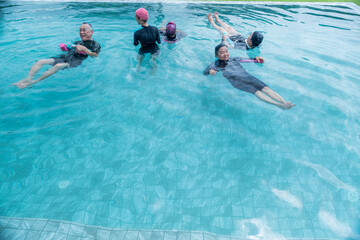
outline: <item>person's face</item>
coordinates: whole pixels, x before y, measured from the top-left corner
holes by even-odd
[[[171,35],[167,33],[166,33],[168,37],[172,38],[176,37],[176,33]]]
[[[216,56],[219,60],[225,60],[225,61],[229,59],[229,52],[227,47],[225,46],[224,46],[220,48],[217,53]]]
[[[87,24],[82,24],[80,27],[80,37],[83,41],[87,40],[91,40],[92,38],[93,31],[89,25]]]
[[[247,41],[248,45],[250,48],[254,48],[253,47],[251,39],[253,35],[253,33],[252,33],[248,36]]]

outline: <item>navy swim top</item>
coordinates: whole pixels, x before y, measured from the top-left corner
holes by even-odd
[[[139,43],[140,42],[142,46],[147,46],[145,45],[153,44],[157,42],[159,44],[161,43],[159,31],[156,27],[152,26],[143,27],[141,29],[137,30],[134,34],[134,44],[136,47]]]

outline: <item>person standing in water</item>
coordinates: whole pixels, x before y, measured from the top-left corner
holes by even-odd
[[[137,66],[137,71],[139,71],[142,62],[144,58],[146,53],[151,53],[151,58],[153,71],[157,70],[156,69],[156,59],[160,53],[160,49],[158,45],[161,43],[160,34],[158,28],[148,25],[147,21],[149,18],[148,11],[143,8],[138,8],[135,13],[135,19],[140,26],[141,24],[141,29],[137,30],[134,34],[134,45],[137,46],[140,42],[141,46],[139,50],[137,60],[138,61]]]

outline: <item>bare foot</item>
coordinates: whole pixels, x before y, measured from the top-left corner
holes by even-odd
[[[283,103],[279,105],[279,107],[285,110],[289,110],[297,105],[295,104],[291,104],[291,102],[286,102],[288,103]]]
[[[16,86],[20,89],[21,89],[25,88],[31,84],[30,80],[29,82],[24,82],[20,81],[16,83],[11,84]]]
[[[25,88],[31,84],[31,79],[29,78],[25,78],[27,79],[24,79],[16,83],[11,84],[14,85],[18,87],[20,89],[21,89]]]
[[[219,14],[216,10],[214,14],[216,22],[219,22]]]
[[[208,18],[209,22],[213,22],[213,18],[211,12],[209,15],[208,13]]]

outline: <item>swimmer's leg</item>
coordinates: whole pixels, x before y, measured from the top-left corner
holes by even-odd
[[[30,85],[32,85],[49,77],[53,75],[60,70],[66,68],[70,66],[68,63],[59,63],[49,69],[45,72],[44,72],[42,76],[36,80],[32,81],[25,82],[21,85],[20,86],[16,85],[21,89],[26,87]]]
[[[156,59],[157,61],[157,55],[153,54],[155,55],[151,55],[152,68],[151,70],[152,74],[155,74],[157,69],[157,64]]]
[[[276,92],[270,88],[268,87],[264,87],[261,91],[266,94],[273,99],[281,103],[286,103],[286,101]]]
[[[137,58],[137,62],[136,71],[139,72],[140,70],[141,64],[145,56],[140,54],[138,54]]]
[[[43,65],[48,64],[53,64],[55,60],[53,59],[41,59],[43,60],[38,60],[31,68],[29,72],[28,77],[18,82],[11,85],[15,85],[21,89],[24,88],[30,84],[26,84],[29,83],[31,83],[31,81],[36,73],[40,70]]]
[[[211,23],[213,27],[219,31],[221,35],[224,35],[225,31],[225,29],[221,27],[220,27],[216,24],[215,23],[213,19],[212,14],[208,14],[208,19],[210,23]]]
[[[219,19],[219,14],[216,10],[214,14],[215,20],[224,30],[225,28],[225,31],[229,33],[230,36],[236,35],[240,34],[237,31],[227,24],[223,22]]]
[[[264,87],[261,91],[266,94],[271,98],[276,101],[277,101],[282,104],[285,104],[287,110],[288,109],[289,109],[297,105],[295,104],[291,104],[290,102],[286,102],[279,94],[270,88],[268,87]]]
[[[289,103],[282,103],[275,101],[271,98],[260,91],[256,91],[255,94],[255,96],[259,98],[262,101],[267,103],[272,104],[282,109],[287,110],[291,109],[294,105],[293,105]]]

